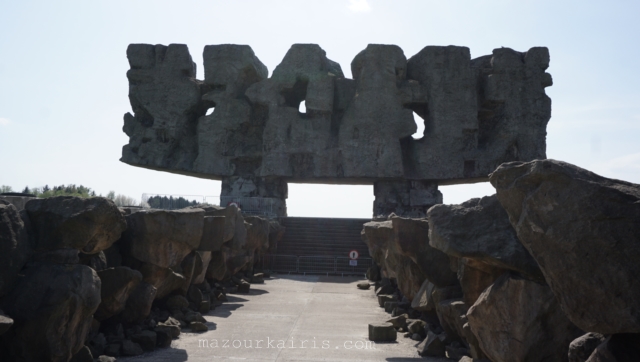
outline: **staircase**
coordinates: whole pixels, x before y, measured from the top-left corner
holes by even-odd
[[[280,223],[286,228],[284,236],[277,246],[277,254],[301,256],[319,256],[348,257],[349,250],[357,250],[361,257],[368,257],[368,248],[361,238],[360,233],[363,228],[363,224],[372,220],[367,219],[323,218],[287,217],[280,219]]]
[[[367,246],[361,239],[360,233],[363,228],[363,224],[370,221],[369,219],[321,218],[288,217],[279,219],[280,224],[286,228],[283,239],[279,241],[275,253],[269,257],[269,264],[272,269],[283,272],[343,274],[350,273],[362,274],[371,264]],[[357,265],[349,265],[349,254],[350,250],[356,250],[359,254]]]

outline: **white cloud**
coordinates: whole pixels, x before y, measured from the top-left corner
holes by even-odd
[[[348,7],[351,11],[356,12],[366,12],[371,11],[371,8],[367,1],[368,0],[349,0],[349,5]]]
[[[0,117],[0,126],[6,126],[10,124],[12,122],[9,119],[3,118]]]

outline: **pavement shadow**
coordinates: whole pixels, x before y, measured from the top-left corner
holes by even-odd
[[[167,348],[157,349],[152,352],[148,352],[138,356],[132,357],[118,357],[117,360],[120,361],[152,361],[175,362],[183,362],[188,360],[188,354],[186,350],[182,349],[177,349],[171,347]]]
[[[213,311],[206,315],[216,317],[225,318],[229,317],[232,313],[232,312],[241,307],[245,305],[244,304],[238,303],[229,303],[227,302],[222,305],[218,307]]]

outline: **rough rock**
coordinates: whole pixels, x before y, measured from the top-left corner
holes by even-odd
[[[498,362],[507,361],[566,361],[570,342],[583,333],[570,322],[560,307],[549,287],[523,278],[510,273],[506,273],[491,286],[484,291],[474,305],[469,309],[467,316],[471,330],[478,340],[481,348],[490,360]]]
[[[150,313],[153,301],[156,297],[157,291],[156,287],[146,282],[140,282],[137,286],[131,293],[128,298],[122,315],[123,321],[130,323],[141,323]]]
[[[157,336],[156,332],[148,330],[144,330],[137,334],[132,336],[132,341],[140,345],[144,351],[152,351],[155,349],[157,341]]]
[[[545,278],[570,320],[585,331],[607,334],[640,332],[640,309],[637,304],[640,299],[640,263],[640,244],[637,239],[640,234],[640,185],[605,178],[570,164],[553,160],[538,160],[527,163],[514,162],[501,165],[491,176],[491,183],[496,188],[498,199],[507,212],[520,240],[540,266]]]
[[[30,256],[31,252],[31,246],[29,242],[27,231],[18,211],[14,205],[6,203],[0,202],[0,297],[8,293],[13,286],[19,272],[25,264]]]
[[[120,243],[124,248],[123,252],[136,260],[154,265],[163,268],[177,267],[185,257],[200,245],[203,231],[204,219],[204,211],[200,209],[164,210],[157,210],[153,209],[140,211],[126,216],[127,229],[123,234]]]
[[[595,349],[607,339],[604,335],[597,333],[591,332],[579,337],[572,341],[569,347],[568,358],[569,356],[569,362],[585,362],[591,355]]]
[[[421,356],[426,357],[445,357],[445,346],[442,339],[437,335],[431,331],[427,331],[427,336],[418,346],[418,352]]]
[[[464,326],[467,321],[466,313],[469,308],[470,307],[460,299],[447,299],[439,302],[436,306],[437,315],[441,325],[446,334],[450,339],[466,341],[465,340]]]
[[[212,252],[211,256],[211,260],[207,269],[206,276],[209,280],[210,279],[221,281],[224,277],[226,273],[227,269],[226,264],[226,259],[224,254],[221,250],[217,252]]]
[[[203,323],[198,321],[194,321],[189,323],[189,328],[190,328],[192,332],[196,332],[198,333],[208,331],[208,327]]]
[[[65,248],[74,248],[90,255],[107,249],[118,239],[127,226],[122,215],[113,201],[102,197],[83,198],[68,196],[58,196],[49,198],[29,200],[25,207],[32,225],[34,234],[36,251],[46,251]]]
[[[517,238],[516,232],[509,221],[509,217],[498,201],[497,195],[476,199],[472,199],[459,205],[437,205],[428,210],[429,230],[429,244],[433,247],[455,257],[473,259],[498,268],[509,269],[542,280],[544,279],[536,262]]]
[[[93,362],[93,357],[91,352],[89,348],[85,346],[84,346],[73,356],[69,362]]]
[[[143,354],[144,352],[140,345],[130,340],[125,340],[122,342],[121,349],[121,355],[126,356],[137,356]]]
[[[194,273],[193,278],[192,276],[191,284],[200,284],[204,282],[206,277],[207,271],[211,261],[212,257],[212,251],[197,251],[202,266],[200,270],[200,273],[196,274]]]
[[[0,309],[0,335],[4,334],[6,332],[10,329],[14,322],[13,319],[3,314],[3,313]]]
[[[427,279],[435,285],[441,287],[456,285],[456,274],[449,270],[449,259],[446,254],[441,251],[434,248],[429,245],[429,222],[425,219],[414,219],[398,217],[392,217],[391,219],[394,232],[394,238],[395,250],[411,259],[420,269]],[[424,280],[419,280],[418,289]]]
[[[189,304],[188,300],[183,296],[179,295],[176,295],[169,297],[166,302],[166,305],[169,310],[178,309],[188,308]]]
[[[142,273],[127,267],[111,268],[98,272],[101,282],[101,303],[95,315],[96,319],[103,320],[122,312],[125,308],[128,298],[142,280]]]
[[[469,306],[473,305],[485,289],[495,282],[495,281],[507,270],[480,262],[474,259],[460,258],[458,262],[458,270],[457,274],[463,294],[463,301]]]
[[[545,70],[549,64],[548,49],[535,47],[523,53],[507,48],[495,49],[491,55],[471,59],[469,48],[428,46],[408,60],[401,49],[394,45],[370,44],[350,63],[354,79],[346,79],[339,65],[328,58],[325,51],[315,44],[293,44],[269,79],[267,70],[248,45],[207,45],[204,55],[205,80],[195,80],[195,66],[186,46],[181,44],[161,45],[133,44],[126,50],[129,63],[129,96],[134,115],[126,113],[123,128],[130,141],[123,149],[122,161],[136,166],[213,179],[223,179],[223,184],[240,185],[237,179],[249,180],[257,189],[261,179],[279,185],[285,180],[370,183],[386,178],[413,180],[445,180],[456,184],[483,179],[501,163],[517,159],[528,160],[545,157],[546,125],[550,117],[551,102],[543,90],[552,84],[551,77]],[[416,129],[413,112],[429,122],[421,140],[411,138]],[[287,198],[264,189],[255,196],[283,201]],[[304,100],[307,112],[299,112],[298,107]],[[215,107],[212,114],[204,116],[209,107]],[[279,205],[277,215],[284,214]]]
[[[245,221],[251,224],[251,227],[247,230],[246,245],[247,249],[259,252],[260,254],[264,254],[268,249],[269,245],[270,220],[257,216],[249,216],[245,218]]]
[[[11,335],[4,334],[5,351],[18,359],[31,361],[42,360],[64,361],[68,360],[83,347],[87,334],[91,327],[93,316],[101,301],[100,294],[101,282],[96,272],[87,266],[74,265],[39,264],[26,268],[24,277],[8,296],[4,302],[5,312],[14,319],[14,325],[11,329]]]
[[[599,345],[587,360],[586,362],[625,362],[640,361],[640,334],[635,333],[629,334],[614,334],[607,338],[603,343]]]
[[[370,289],[371,284],[367,282],[357,283],[357,288],[360,289],[366,290]]]
[[[391,342],[396,341],[397,337],[397,333],[395,329],[391,323],[374,323],[369,325],[369,340],[376,342]]]
[[[150,284],[156,288],[156,298],[161,299],[182,288],[187,282],[187,280],[184,275],[176,272],[170,268],[164,268],[148,263],[143,263],[138,269],[143,276],[143,282]]]
[[[197,250],[204,252],[218,251],[224,242],[225,232],[226,217],[222,216],[205,216],[203,222],[204,227],[202,234],[201,241]]]

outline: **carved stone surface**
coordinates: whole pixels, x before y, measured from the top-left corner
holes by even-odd
[[[506,48],[494,49],[493,54],[471,60],[469,48],[453,46],[427,46],[408,60],[399,46],[371,44],[357,55],[351,65],[353,79],[344,78],[340,65],[327,58],[325,51],[315,44],[294,44],[269,78],[267,69],[247,45],[209,45],[204,50],[205,81],[195,80],[195,67],[186,45],[160,45],[131,44],[126,52],[131,68],[127,74],[130,85],[129,96],[134,114],[126,113],[123,130],[131,139],[123,148],[122,161],[131,165],[211,179],[226,180],[231,190],[239,178],[250,180],[257,186],[257,196],[286,199],[286,188],[259,187],[261,183],[309,182],[367,184],[382,181],[419,181],[425,184],[408,187],[409,206],[415,204],[418,212],[440,198],[434,185],[482,181],[501,163],[545,158],[546,125],[550,118],[551,103],[543,88],[551,85],[551,76],[544,72],[549,63],[548,49],[537,47],[522,53]],[[425,121],[425,130],[422,139],[411,138],[416,130],[413,111]],[[299,112],[299,106],[304,100],[307,111]],[[215,110],[206,116],[207,109]]]

